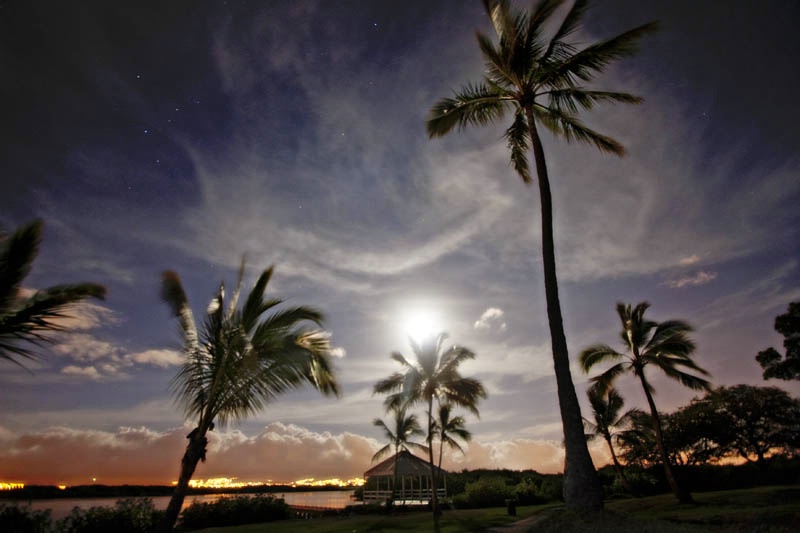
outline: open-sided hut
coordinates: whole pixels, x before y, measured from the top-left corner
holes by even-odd
[[[405,450],[399,453],[396,458],[392,456],[373,467],[363,474],[366,481],[363,496],[365,502],[371,502],[392,500],[396,503],[406,503],[429,502],[432,498],[432,481],[429,463]],[[438,482],[438,496],[441,500],[446,497],[446,472],[434,466],[437,472]],[[397,491],[393,490],[395,479],[395,464],[397,469]]]

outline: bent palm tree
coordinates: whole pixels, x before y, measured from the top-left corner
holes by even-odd
[[[687,334],[693,329],[683,321],[671,320],[659,323],[645,319],[644,314],[650,304],[642,301],[635,308],[618,302],[617,310],[622,326],[621,337],[627,353],[623,354],[604,344],[593,345],[580,353],[580,362],[585,372],[589,372],[594,365],[602,362],[624,360],[615,364],[598,376],[592,378],[598,391],[607,392],[617,377],[626,372],[631,372],[638,378],[647,399],[658,449],[664,468],[666,478],[679,503],[689,503],[693,501],[690,493],[682,488],[674,477],[665,445],[660,417],[653,398],[654,391],[645,374],[645,368],[650,365],[655,366],[671,378],[694,390],[709,390],[709,383],[706,379],[684,372],[681,367],[708,376],[707,372],[699,366],[690,358],[696,347]]]
[[[244,418],[259,411],[281,394],[308,384],[325,394],[338,394],[338,388],[330,363],[330,342],[320,330],[305,327],[306,322],[321,325],[323,318],[321,313],[309,307],[293,307],[274,310],[282,301],[277,299],[265,299],[264,292],[273,272],[271,267],[261,274],[240,309],[238,303],[244,270],[243,261],[236,289],[226,307],[224,285],[220,288],[208,308],[206,317],[199,332],[178,275],[170,270],[163,274],[162,296],[179,321],[184,343],[185,363],[172,382],[173,393],[188,417],[196,418],[198,424],[187,437],[189,441],[182,459],[179,479],[159,531],[170,531],[176,521],[191,478],[200,460],[205,461],[208,430],[213,430],[216,423],[224,424]]]
[[[475,357],[474,353],[465,347],[453,346],[443,350],[443,344],[447,337],[445,333],[419,343],[409,339],[416,360],[408,360],[398,352],[391,353],[391,358],[403,366],[403,372],[397,372],[375,384],[373,392],[388,395],[384,403],[386,409],[395,409],[412,405],[419,402],[425,404],[427,423],[426,441],[432,482],[432,506],[437,530],[440,511],[437,492],[439,479],[433,456],[433,439],[436,433],[435,419],[433,409],[434,401],[459,406],[467,409],[479,416],[477,405],[480,399],[486,398],[486,391],[478,380],[461,376],[458,369],[461,363]]]
[[[548,39],[545,35],[553,14],[564,2],[560,0],[540,0],[530,14],[512,12],[508,0],[484,0],[484,5],[498,37],[498,44],[479,33],[478,42],[486,63],[488,74],[482,82],[467,85],[451,97],[440,100],[432,109],[426,124],[430,138],[443,136],[455,128],[462,129],[470,125],[482,126],[502,119],[507,109],[513,110],[513,121],[505,133],[512,164],[526,185],[532,183],[527,154],[529,147],[534,155],[541,207],[543,267],[548,319],[566,452],[565,463],[564,495],[566,504],[572,508],[597,509],[602,508],[602,491],[589,455],[583,432],[581,412],[572,379],[558,291],[553,230],[553,212],[551,192],[544,152],[537,124],[569,142],[575,140],[592,144],[601,151],[621,156],[625,150],[618,142],[585,126],[577,117],[579,110],[588,110],[600,102],[639,103],[641,98],[625,93],[590,90],[579,84],[592,81],[612,61],[634,54],[639,39],[656,28],[656,23],[646,24],[580,50],[567,40],[579,26],[589,3],[585,0],[576,0]]]
[[[67,317],[76,304],[87,298],[104,299],[105,287],[91,283],[59,285],[36,291],[29,295],[25,295],[21,285],[30,272],[41,241],[43,221],[37,220],[19,228],[9,237],[3,237],[0,241],[0,358],[22,366],[18,358],[33,360],[37,356],[32,347],[40,346],[53,340],[49,333],[65,331],[65,326],[58,321]]]
[[[399,452],[402,450],[410,451],[409,448],[414,448],[423,451],[427,451],[426,447],[410,440],[412,437],[424,435],[416,415],[414,414],[407,415],[403,406],[393,409],[394,417],[393,421],[394,425],[393,429],[386,425],[384,421],[380,419],[373,419],[373,425],[379,427],[384,430],[384,435],[389,442],[375,453],[372,458],[373,462],[392,449],[394,449],[394,467],[393,496],[396,492],[398,483],[398,464]]]
[[[467,443],[471,441],[472,435],[465,427],[466,420],[461,416],[451,417],[452,406],[447,404],[441,404],[439,408],[438,416],[435,422],[435,431],[439,438],[440,442],[438,468],[441,469],[443,455],[443,451],[445,444],[465,454],[463,449],[457,439],[459,439]]]
[[[629,482],[619,461],[612,442],[618,436],[616,429],[630,425],[635,414],[639,412],[638,409],[631,409],[620,416],[620,412],[625,402],[614,387],[610,389],[605,394],[596,387],[591,387],[587,392],[593,412],[594,423],[584,419],[584,424],[587,431],[587,437],[589,441],[600,436],[606,442],[611,455],[613,466],[622,484],[629,493],[634,494],[633,489]]]

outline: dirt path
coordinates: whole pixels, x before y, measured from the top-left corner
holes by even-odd
[[[554,512],[560,511],[562,508],[552,508],[544,510],[524,519],[502,526],[496,526],[482,531],[481,533],[526,533],[531,530],[534,526],[548,517]]]

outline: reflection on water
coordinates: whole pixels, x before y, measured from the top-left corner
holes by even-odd
[[[114,506],[118,498],[66,498],[64,499],[47,499],[27,501],[20,501],[0,500],[0,504],[6,504],[30,505],[33,510],[43,510],[50,509],[52,518],[58,520],[67,516],[75,506],[85,510],[94,506]],[[340,509],[353,503],[351,496],[354,491],[314,491],[310,492],[288,492],[271,494],[275,497],[283,498],[290,505]],[[212,495],[193,495],[186,498],[183,505],[183,509],[196,502],[212,502],[222,497],[233,497],[238,495],[232,494],[214,494]],[[157,509],[166,509],[170,496],[159,496],[150,498]]]

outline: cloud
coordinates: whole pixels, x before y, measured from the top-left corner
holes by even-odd
[[[479,330],[489,330],[504,331],[507,329],[507,325],[505,321],[503,321],[504,312],[501,308],[491,307],[486,309],[480,317],[474,324],[474,329]]]
[[[669,280],[664,283],[667,286],[671,288],[683,288],[689,286],[697,286],[704,285],[716,279],[718,273],[711,271],[698,271],[696,274],[682,277],[673,280]]]
[[[16,434],[0,426],[0,437],[5,445],[0,448],[0,479],[14,479],[30,484],[86,484],[94,477],[100,484],[168,484],[177,477],[180,459],[191,427],[187,426],[157,432],[146,427],[120,427],[112,431],[80,429],[61,426]],[[273,422],[254,435],[247,435],[240,430],[214,431],[209,433],[207,461],[199,464],[194,478],[235,477],[245,481],[289,481],[310,477],[321,479],[334,477],[345,478],[359,476],[372,466],[371,457],[382,444],[372,438],[350,432],[319,432],[297,425]],[[465,446],[466,455],[446,449],[443,467],[452,470],[487,468],[532,469],[544,473],[563,472],[564,449],[557,441],[517,438],[492,441],[474,441]],[[592,454],[603,458],[602,447],[593,446]]]
[[[342,347],[333,347],[330,352],[331,356],[335,358],[344,358],[346,355],[346,350]]]
[[[172,366],[180,366],[184,361],[184,357],[182,353],[174,350],[164,349],[152,349],[141,352],[126,355],[125,360],[140,364],[145,364],[165,368]]]
[[[98,371],[94,366],[83,367],[79,367],[74,365],[68,365],[61,369],[61,373],[70,376],[76,376],[85,377],[94,380],[98,380],[102,378],[101,374]]]
[[[698,255],[694,254],[693,255],[681,258],[678,262],[680,266],[689,266],[695,264],[699,262],[700,258]]]
[[[168,484],[176,478],[190,426],[159,432],[143,427],[121,427],[114,431],[104,431],[57,427],[10,436],[7,430],[0,428],[5,445],[0,452],[0,479],[15,479],[30,484],[74,484],[89,483],[94,476],[98,483],[115,484],[129,483],[148,484]],[[328,478],[333,477],[349,478],[359,475],[370,467],[370,459],[379,446],[374,439],[346,432],[341,433],[315,432],[305,428],[275,422],[256,435],[249,436],[237,430],[209,432],[208,461],[199,465],[195,477],[202,478],[225,476],[254,481],[263,480],[291,481],[306,477]]]

